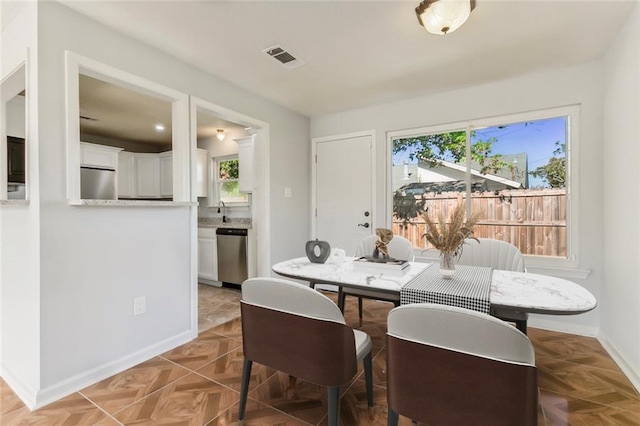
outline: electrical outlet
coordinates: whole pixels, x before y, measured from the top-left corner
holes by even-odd
[[[134,298],[133,303],[133,314],[134,316],[144,314],[146,311],[146,298],[144,296],[140,297]]]

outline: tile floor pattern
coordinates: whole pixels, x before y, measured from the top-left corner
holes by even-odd
[[[33,412],[29,411],[0,378],[0,425],[100,425],[238,425],[237,414],[243,355],[240,318],[234,319],[201,332],[195,340]],[[640,397],[596,339],[530,328],[530,337],[535,347],[539,372],[539,425],[640,425]],[[326,425],[326,400],[324,388],[299,380],[292,389],[288,376],[268,368],[254,364],[245,425]],[[342,388],[341,425],[386,425],[387,419],[385,366],[385,321],[392,304],[366,300],[362,329],[371,335],[374,345],[374,409],[368,410],[362,371],[349,383]],[[221,303],[238,303],[239,290],[210,289],[210,295],[219,291]],[[348,324],[357,326],[356,298],[348,298],[346,316]],[[401,417],[401,425],[412,424],[409,420]]]

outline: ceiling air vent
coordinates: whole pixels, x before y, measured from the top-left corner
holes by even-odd
[[[265,49],[261,51],[275,59],[282,64],[285,68],[290,69],[295,68],[301,66],[305,64],[305,62],[295,57],[290,53],[285,50],[279,45],[276,45]]]

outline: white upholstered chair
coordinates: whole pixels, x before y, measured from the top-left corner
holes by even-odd
[[[499,240],[486,238],[478,238],[479,242],[469,238],[465,243],[463,247],[462,253],[457,263],[461,265],[483,266],[501,270],[524,272],[525,268],[523,255],[517,247],[507,242]],[[514,322],[519,330],[526,334],[528,315],[526,312],[507,311],[496,308],[492,308],[491,314],[506,321]]]
[[[372,364],[372,342],[367,334],[346,325],[343,315],[333,301],[324,295],[304,285],[292,281],[274,278],[254,278],[245,281],[242,285],[241,311],[244,361],[239,410],[239,420],[244,420],[252,363],[257,362],[328,389],[328,425],[335,426],[339,424],[340,387],[354,377],[357,371],[357,362],[363,360],[368,404],[373,407]]]
[[[406,305],[395,308],[389,313],[387,323],[387,376],[388,426],[397,425],[399,414],[416,421],[434,426],[443,425],[532,426],[537,424],[537,374],[534,350],[528,338],[511,326],[500,320],[478,312],[451,306],[424,303]]]
[[[359,321],[361,326],[363,314],[363,303],[362,299],[365,298],[388,301],[393,302],[397,307],[399,304],[399,295],[396,297],[392,297],[388,294],[371,291],[350,288],[346,289],[339,288],[338,305],[343,312],[346,296],[358,296]],[[408,239],[395,235],[387,245],[388,253],[390,257],[400,260],[414,261],[414,249],[412,244]],[[375,234],[362,239],[356,250],[355,257],[367,256],[372,256],[377,238]]]

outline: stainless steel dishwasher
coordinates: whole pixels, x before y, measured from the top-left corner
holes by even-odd
[[[247,257],[247,229],[229,228],[217,228],[216,232],[217,238],[217,254],[218,280],[224,283],[241,284],[248,278]]]

